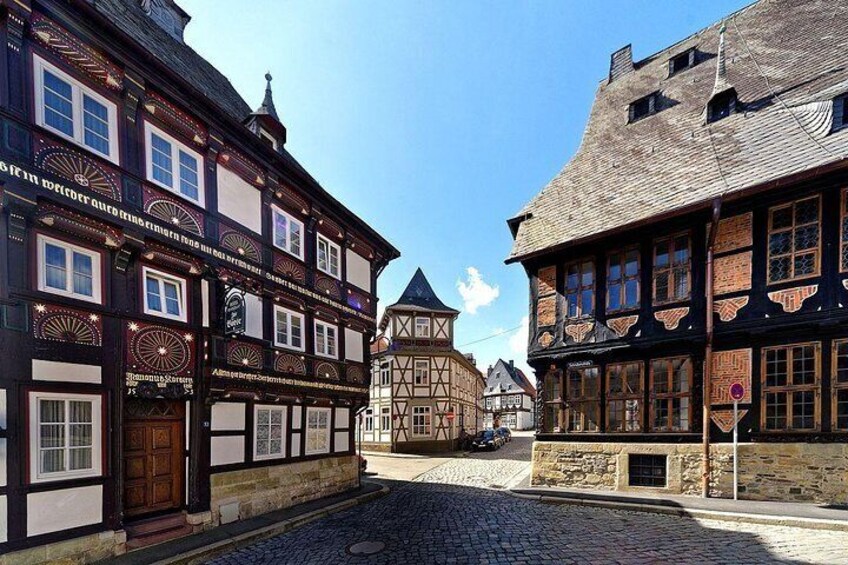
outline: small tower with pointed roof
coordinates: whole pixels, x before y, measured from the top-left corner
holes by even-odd
[[[286,141],[286,129],[280,120],[273,99],[273,95],[271,86],[272,76],[269,72],[265,74],[266,86],[264,98],[260,106],[253,112],[248,117],[245,121],[245,125],[271,147],[278,151],[281,151]]]

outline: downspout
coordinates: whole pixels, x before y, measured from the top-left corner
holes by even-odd
[[[710,405],[712,372],[712,359],[714,324],[713,304],[714,286],[714,262],[713,258],[715,240],[721,212],[722,197],[718,197],[713,201],[712,210],[712,218],[709,225],[709,234],[707,242],[706,259],[706,333],[703,384],[703,444],[702,465],[703,469],[702,486],[702,496],[707,499],[710,495],[711,460],[710,455],[710,439],[711,409]]]

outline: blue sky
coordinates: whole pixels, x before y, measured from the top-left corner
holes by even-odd
[[[506,222],[560,170],[577,148],[597,85],[608,71],[610,53],[631,42],[638,61],[746,5],[746,1],[619,0],[515,2],[254,0],[236,3],[226,0],[177,0],[193,18],[186,31],[187,42],[225,74],[251,106],[258,106],[263,95],[265,71],[272,72],[276,107],[289,132],[286,146],[324,187],[393,243],[403,255],[383,272],[378,289],[382,306],[395,301],[419,265],[443,301],[462,311],[456,326],[457,347],[512,328],[517,330],[460,349],[475,353],[481,371],[501,356],[525,367],[528,282],[521,265],[503,265],[512,241]]]

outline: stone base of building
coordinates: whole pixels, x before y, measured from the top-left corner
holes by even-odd
[[[109,530],[103,532],[7,553],[0,556],[0,565],[35,564],[50,564],[73,565],[90,563],[126,553],[126,533],[122,530],[115,531]]]
[[[361,445],[361,449],[364,451],[386,453],[391,453],[392,449],[391,443],[385,442],[363,442]]]
[[[550,486],[615,491],[646,492],[691,495],[700,495],[702,487],[702,444],[656,444],[565,442],[537,442],[533,446],[532,481],[533,486]],[[848,444],[796,443],[746,443],[739,445],[739,497],[743,499],[848,504]],[[666,487],[648,487],[632,486],[629,474],[629,458],[630,454],[666,455]],[[710,485],[711,497],[732,497],[733,449],[732,444],[712,444],[712,469]]]
[[[244,519],[342,492],[358,486],[358,465],[356,455],[346,455],[285,464],[267,466],[212,474],[211,479],[211,509],[213,526]]]

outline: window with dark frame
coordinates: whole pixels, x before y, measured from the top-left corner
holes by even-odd
[[[693,67],[695,63],[695,49],[693,48],[685,51],[673,57],[669,61],[669,77]]]
[[[734,89],[730,89],[718,94],[711,99],[708,104],[707,115],[707,121],[711,123],[718,121],[727,117],[735,111],[737,103],[737,95]]]
[[[776,347],[764,348],[762,352],[762,414],[761,419],[762,429],[766,431],[810,431],[820,429],[820,413],[818,402],[820,391],[820,367],[819,356],[820,346],[817,342]]]
[[[606,366],[607,398],[607,432],[642,432],[643,380],[643,364],[639,362],[612,364]]]
[[[691,241],[688,232],[655,241],[654,248],[653,283],[654,303],[658,305],[674,302],[689,300],[691,292]]]
[[[841,121],[841,126],[848,126],[848,94],[841,99],[842,118]]]
[[[631,103],[629,107],[629,122],[632,123],[654,114],[658,111],[658,93],[654,92]]]
[[[594,272],[594,262],[590,260],[573,262],[566,266],[566,281],[565,288],[566,310],[566,317],[572,319],[592,316],[594,312],[595,279]]]
[[[597,367],[568,368],[566,415],[569,432],[600,432],[600,384],[599,371]]]
[[[651,401],[650,432],[687,432],[691,430],[691,394],[693,374],[691,361],[687,356],[652,360],[650,372],[650,397]]]
[[[545,431],[550,432],[554,432],[559,430],[561,426],[562,399],[561,386],[561,373],[557,371],[551,371],[545,376],[544,383],[544,394],[545,406],[544,423]]]
[[[833,342],[833,372],[831,380],[832,392],[832,427],[833,431],[848,431],[848,339],[838,340]]]
[[[639,454],[628,454],[628,482],[629,486],[657,487],[667,487],[667,455]]]
[[[640,264],[639,249],[635,247],[611,253],[608,257],[607,276],[607,312],[615,312],[638,308],[640,304]]]
[[[818,275],[820,271],[820,199],[818,195],[790,203],[770,208],[768,226],[768,283],[774,283],[799,279]]]

